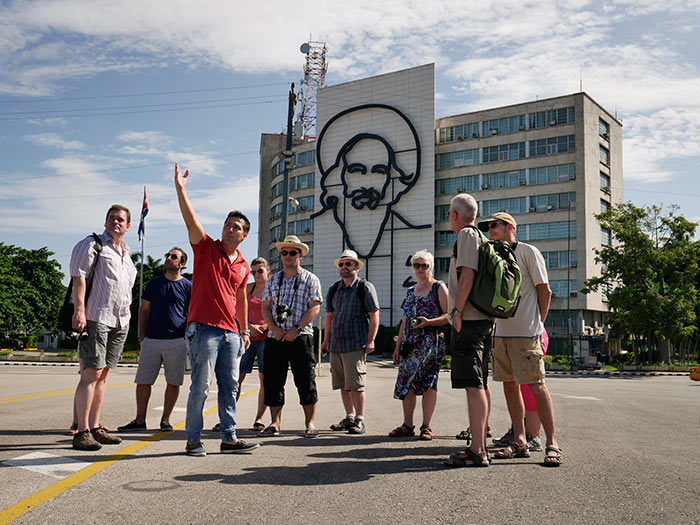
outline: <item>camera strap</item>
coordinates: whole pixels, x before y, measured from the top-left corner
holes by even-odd
[[[293,307],[300,284],[300,278],[299,271],[296,272],[292,298],[289,306],[293,312]],[[278,298],[277,305],[281,304],[281,295],[282,287],[284,280],[284,270],[281,270],[279,274],[278,293]],[[285,294],[285,298],[288,298],[288,294],[289,293]]]

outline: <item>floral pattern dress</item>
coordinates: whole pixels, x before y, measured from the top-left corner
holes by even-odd
[[[445,357],[445,346],[443,338],[438,336],[438,332],[435,327],[429,327],[422,329],[410,329],[408,320],[421,316],[430,319],[439,317],[441,313],[438,305],[430,292],[423,296],[415,296],[415,286],[410,288],[404,301],[402,307],[406,320],[402,337],[402,342],[407,340],[412,344],[412,349],[408,356],[401,358],[394,393],[394,399],[404,399],[410,390],[414,390],[417,395],[421,395],[429,389],[437,390],[438,376],[442,363]]]

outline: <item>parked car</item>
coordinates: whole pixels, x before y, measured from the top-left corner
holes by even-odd
[[[24,349],[24,343],[21,339],[9,338],[7,339],[0,339],[0,349],[20,350]]]

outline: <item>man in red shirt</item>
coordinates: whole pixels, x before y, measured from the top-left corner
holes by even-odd
[[[206,452],[201,442],[201,433],[203,426],[202,412],[212,378],[215,373],[218,387],[218,406],[222,440],[220,449],[222,453],[246,453],[259,446],[236,438],[235,422],[236,394],[238,387],[239,362],[244,351],[250,344],[250,333],[247,322],[247,303],[245,286],[251,270],[237,247],[247,236],[250,229],[250,221],[239,211],[231,211],[225,220],[221,240],[213,240],[205,232],[185,191],[189,170],[182,174],[177,163],[175,169],[175,184],[180,208],[194,253],[193,287],[190,302],[186,338],[192,370],[186,418],[187,454],[193,456],[205,456]]]

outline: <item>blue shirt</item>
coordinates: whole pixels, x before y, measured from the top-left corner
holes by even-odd
[[[151,303],[150,317],[147,328],[147,337],[154,339],[170,339],[183,338],[185,334],[189,304],[192,290],[192,282],[185,278],[173,282],[162,275],[149,280],[141,297]]]

